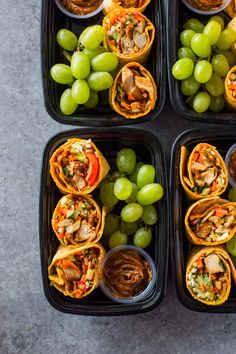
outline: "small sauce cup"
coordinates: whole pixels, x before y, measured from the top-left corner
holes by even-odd
[[[226,155],[225,160],[226,167],[228,171],[229,184],[234,188],[236,188],[236,143],[231,146]]]
[[[87,19],[97,15],[97,14],[103,10],[104,6],[106,0],[103,0],[100,6],[93,11],[93,12],[83,15],[76,14],[71,12],[63,6],[62,2],[59,0],[55,0],[55,2],[58,7],[61,11],[62,12],[66,15],[74,19]]]
[[[101,264],[100,287],[107,297],[114,301],[118,303],[131,304],[143,300],[148,297],[151,293],[156,283],[156,267],[154,262],[147,252],[141,248],[131,245],[122,246],[116,247],[107,252]],[[144,285],[143,289],[139,289],[138,293],[133,296],[128,296],[124,297],[117,294],[115,295],[111,285],[109,288],[109,281],[113,276],[113,271],[115,279],[119,279],[120,275],[123,283],[127,280],[126,289],[130,286],[132,293],[133,287],[133,281],[128,274],[131,268],[132,272],[132,265],[127,264],[127,268],[125,263],[120,267],[115,265],[112,269],[110,262],[115,261],[122,257],[122,253],[126,253],[126,258],[130,254],[134,255],[148,270],[149,277]],[[109,279],[108,279],[106,270],[109,266],[111,269],[109,272]],[[115,275],[115,272],[120,272],[124,274]],[[130,262],[132,264],[132,257]],[[132,283],[132,285],[128,284]]]
[[[187,8],[192,11],[200,15],[213,15],[222,11],[230,4],[231,0],[225,0],[225,2],[220,6],[216,9],[207,11],[208,10],[204,10],[198,9],[191,5],[188,1],[189,0],[182,0],[182,1]]]

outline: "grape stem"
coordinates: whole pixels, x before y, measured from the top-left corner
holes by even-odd
[[[70,62],[71,62],[71,58],[72,56],[65,50],[63,50],[63,54],[66,59]]]

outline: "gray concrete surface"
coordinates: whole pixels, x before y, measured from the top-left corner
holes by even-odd
[[[48,138],[58,132],[70,128],[58,124],[49,117],[44,109],[40,73],[40,50],[39,46],[40,24],[40,0],[0,0],[0,134],[1,144],[0,195],[0,313],[0,354],[12,353],[41,354],[105,353],[110,354],[177,353],[182,354],[221,353],[228,354],[235,353],[236,315],[213,315],[193,313],[181,306],[176,298],[171,278],[169,277],[167,293],[161,305],[150,313],[135,316],[109,318],[83,317],[67,315],[58,312],[49,305],[44,297],[41,278],[38,235],[38,204],[41,160],[43,149]],[[198,126],[182,119],[170,109],[168,104],[162,114],[154,122],[147,125],[156,131],[169,156],[171,145],[176,135],[187,128]]]

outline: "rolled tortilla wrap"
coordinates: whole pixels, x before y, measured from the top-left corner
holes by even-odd
[[[226,242],[230,240],[234,235],[236,231],[236,203],[225,200],[218,197],[208,198],[202,199],[193,204],[188,210],[185,217],[185,226],[187,235],[189,240],[192,244],[209,246],[213,246],[221,244]]]
[[[100,208],[93,198],[89,196],[78,196],[70,194],[62,197],[59,201],[54,211],[52,219],[52,226],[55,233],[62,245],[79,245],[86,242],[97,242],[101,237],[103,232],[105,219],[105,211],[103,208],[102,213]]]
[[[214,146],[206,143],[198,143],[190,154],[184,145],[181,147],[180,166],[180,177],[181,183],[189,199],[196,200],[208,197],[221,195],[226,190],[228,183],[228,173],[223,159]]]
[[[231,68],[231,69],[228,73],[225,79],[225,97],[226,103],[229,108],[233,110],[236,110],[236,64],[235,66]]]
[[[117,55],[120,64],[124,65],[129,62],[134,61],[142,64],[146,62],[151,49],[155,34],[155,30],[154,26],[148,18],[133,8],[128,10],[124,9],[122,10],[116,10],[108,14],[103,21],[103,25],[105,32],[104,46],[110,51]]]
[[[60,245],[48,269],[48,277],[54,287],[66,296],[79,299],[89,295],[98,285],[99,281],[100,263],[105,254],[104,248],[99,243],[89,243],[78,247],[67,247]]]
[[[236,283],[236,272],[231,259],[226,250],[221,245],[216,247],[195,247],[190,254],[187,262],[186,273],[186,285],[193,298],[207,305],[216,306],[224,303],[228,298],[231,288],[231,276]]]
[[[107,174],[110,168],[108,163],[102,154],[96,146],[91,140],[87,140],[76,138],[72,138],[58,148],[53,154],[50,160],[50,172],[53,179],[61,192],[65,194],[70,194],[83,195],[91,193],[98,185]]]
[[[104,15],[106,15],[111,12],[115,10],[127,9],[134,8],[138,11],[142,13],[146,8],[148,4],[149,4],[151,0],[105,0],[104,9],[103,8]]]
[[[116,77],[112,86],[109,91],[109,101],[112,108],[118,113],[126,118],[131,119],[135,119],[139,117],[147,115],[150,111],[154,109],[157,97],[157,90],[156,85],[153,78],[148,70],[144,68],[140,63],[132,62],[125,65],[119,72]]]

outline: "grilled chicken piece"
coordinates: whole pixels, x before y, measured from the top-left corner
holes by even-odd
[[[128,54],[133,53],[134,49],[133,51],[134,45],[134,41],[131,39],[127,37],[122,37],[120,41],[120,43],[123,55],[124,54]]]
[[[122,69],[121,78],[122,86],[125,91],[127,94],[130,93],[132,88],[134,88],[134,76],[132,72],[129,68],[124,68]]]
[[[136,26],[135,31],[136,32],[140,34],[144,32],[145,28],[145,21],[140,21],[142,22],[138,22],[140,23]]]
[[[147,41],[146,35],[145,33],[141,33],[141,34],[135,31],[134,30],[133,39],[135,44],[138,48],[142,48],[146,45]]]
[[[79,177],[75,176],[77,177],[73,179],[76,181],[76,185],[78,189],[82,189],[86,186],[86,182],[84,178],[81,176],[77,176]]]
[[[139,76],[135,76],[135,86],[141,90],[145,90],[149,93],[150,99],[153,99],[154,97],[154,89],[151,81],[150,78],[143,77]]]
[[[142,94],[138,88],[137,87],[133,87],[130,92],[130,94],[131,94],[133,95],[135,100],[141,101],[145,99],[144,98]]]
[[[224,270],[223,266],[220,262],[220,260],[219,256],[214,253],[209,254],[204,260],[205,265],[209,273],[212,274],[217,273],[224,272]]]
[[[200,225],[196,227],[195,231],[194,229],[194,233],[195,233],[197,237],[205,239],[208,236],[212,229],[212,224],[211,222],[207,222],[205,223]]]
[[[64,273],[67,281],[71,282],[74,281],[79,281],[81,277],[81,273],[78,268],[78,270],[77,270],[71,267],[66,267],[68,268],[63,268]]]
[[[144,111],[144,107],[141,102],[134,102],[130,104],[131,108],[131,111],[135,113],[142,112]]]
[[[227,217],[226,218],[226,222],[224,223],[224,227],[228,227],[233,224],[231,223],[234,223],[234,216],[232,215]]]
[[[79,229],[81,224],[81,220],[79,220],[73,223],[73,224],[68,226],[66,230],[67,233],[71,234],[75,232]]]
[[[198,171],[202,172],[206,170],[206,165],[203,164],[198,162],[192,162],[191,167],[193,172]]]
[[[65,219],[61,221],[58,223],[59,228],[60,227],[66,227],[72,224],[73,222],[73,220],[71,219]]]
[[[80,228],[78,230],[75,235],[75,242],[84,241],[90,238],[93,238],[94,234],[94,228],[85,221],[82,221]]]
[[[201,175],[204,182],[208,185],[209,185],[214,181],[215,177],[215,172],[214,168],[209,168],[207,171],[202,173]]]

